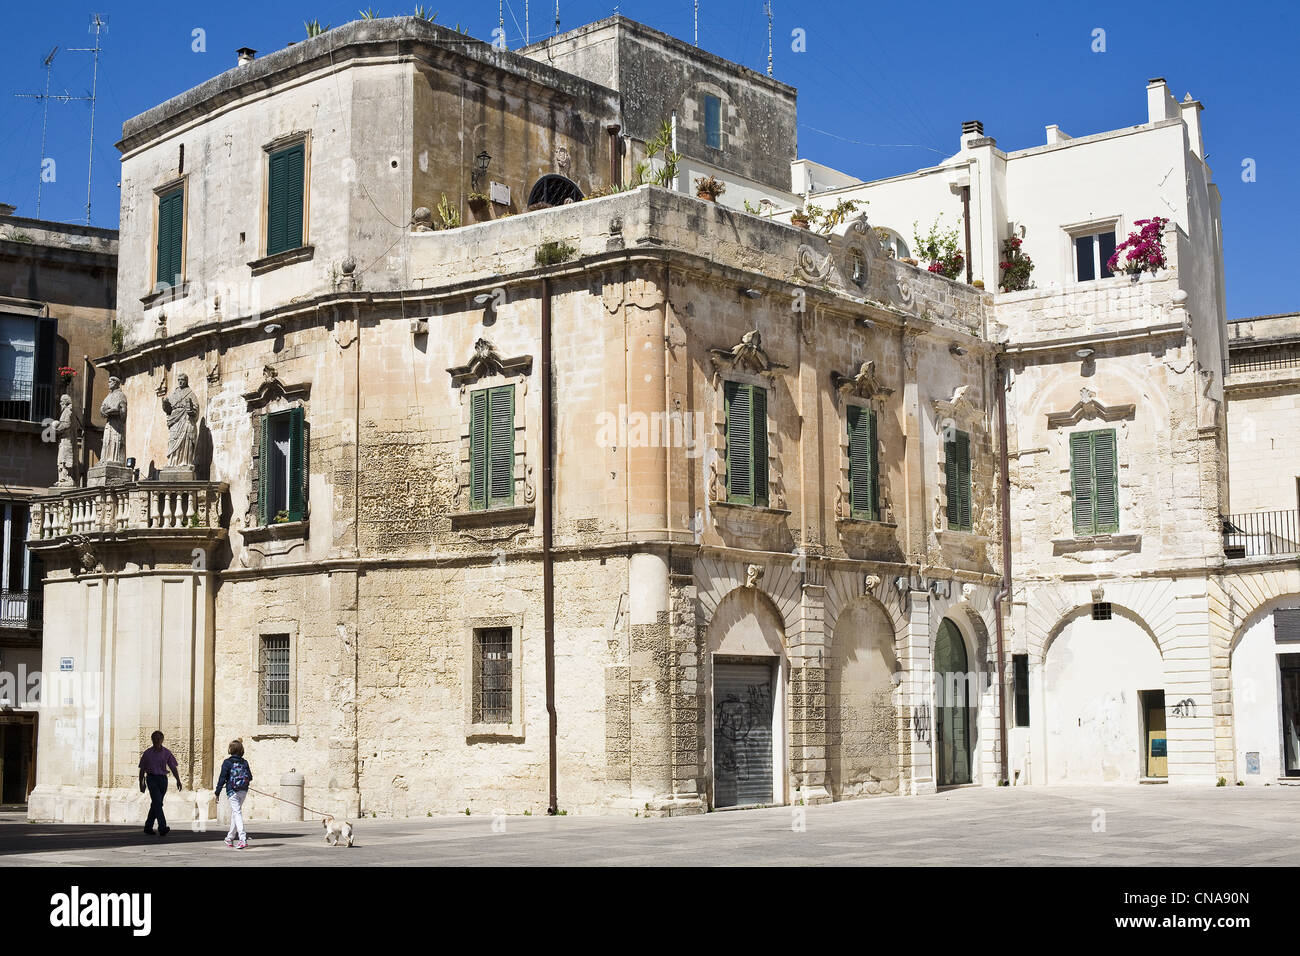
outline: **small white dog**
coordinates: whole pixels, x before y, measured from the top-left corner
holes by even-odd
[[[347,847],[352,847],[354,831],[352,823],[345,821],[338,821],[331,814],[321,819],[325,833],[325,841],[332,846],[336,846],[343,841]]]

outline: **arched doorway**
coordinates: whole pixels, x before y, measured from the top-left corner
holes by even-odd
[[[1230,665],[1236,779],[1249,787],[1275,783],[1282,778],[1300,778],[1300,595],[1290,595],[1276,600],[1261,613],[1257,611],[1239,631],[1231,649]]]
[[[1046,651],[1043,673],[1043,697],[1047,783],[1137,782],[1142,776],[1163,777],[1168,754],[1165,718],[1163,661],[1154,637],[1142,623],[1118,606],[1098,604],[1075,612],[1062,626]]]
[[[898,792],[899,780],[899,732],[894,696],[897,666],[892,623],[883,608],[874,602],[860,601],[844,609],[836,620],[832,648],[831,670],[828,675],[826,703],[828,785],[834,799]]]
[[[965,641],[958,627],[946,617],[940,625],[934,652],[934,667],[936,687],[934,746],[937,784],[941,786],[971,783],[974,707],[978,700],[976,688],[977,683],[971,671]]]
[[[712,803],[715,808],[785,804],[784,687],[786,676],[783,621],[769,598],[757,588],[741,588],[733,590],[717,605],[708,634],[710,695],[709,734]]]

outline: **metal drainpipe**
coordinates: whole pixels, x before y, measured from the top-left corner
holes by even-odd
[[[971,187],[967,185],[962,188],[963,216],[964,226],[966,272],[966,281],[968,285],[972,282],[971,241],[970,204]]]
[[[1001,466],[1000,484],[1001,500],[1001,537],[1003,570],[1002,585],[995,601],[995,615],[997,638],[999,689],[1000,774],[1002,783],[1009,782],[1008,745],[1003,607],[1003,601],[1010,598],[1012,575],[1010,539],[1009,464],[1007,424],[1005,352],[997,352],[995,356],[995,381],[998,392],[999,431]]]
[[[555,815],[558,811],[557,772],[557,717],[555,703],[554,592],[553,557],[553,542],[552,399],[551,302],[550,279],[544,276],[541,280],[541,313],[542,490],[544,639],[545,643],[545,685],[549,740],[549,791],[548,814]]]

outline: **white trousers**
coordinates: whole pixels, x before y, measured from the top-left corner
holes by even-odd
[[[247,791],[236,791],[228,793],[231,821],[227,839],[232,840],[238,835],[239,840],[246,840],[246,834],[242,814],[242,806],[247,796]]]

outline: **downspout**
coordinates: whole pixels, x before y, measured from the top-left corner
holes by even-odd
[[[963,213],[965,248],[966,282],[969,286],[972,281],[972,266],[971,255],[972,251],[971,238],[970,203],[971,187],[967,185],[962,188]]]
[[[1012,576],[1009,489],[1009,465],[1006,394],[1007,388],[1007,371],[1004,363],[1005,351],[999,351],[995,356],[995,386],[998,390],[999,435],[1001,462],[1000,486],[1001,502],[1001,542],[1003,571],[1001,587],[995,599],[995,611],[999,690],[1000,782],[1009,784],[1008,765],[1008,738],[1007,721],[1003,602],[1010,599]]]
[[[545,661],[545,686],[549,741],[549,783],[548,814],[556,815],[558,811],[557,780],[557,718],[555,702],[554,587],[553,560],[553,482],[552,403],[553,399],[551,329],[551,295],[549,277],[541,278],[541,323],[542,433],[541,437],[542,473],[543,583]]]

